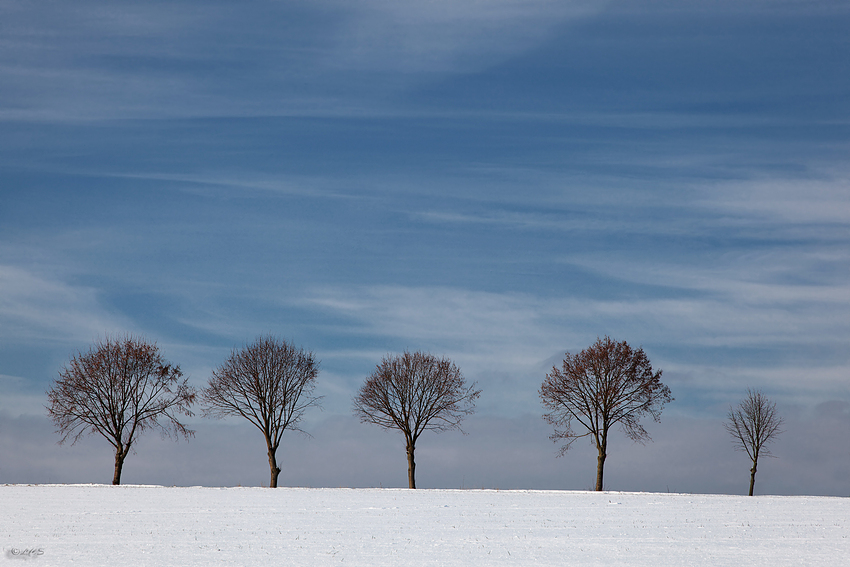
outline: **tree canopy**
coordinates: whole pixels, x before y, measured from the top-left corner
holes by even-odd
[[[386,429],[398,429],[404,434],[408,459],[408,479],[410,488],[415,488],[415,444],[421,434],[427,430],[440,432],[460,428],[460,422],[474,411],[474,401],[482,392],[475,389],[475,383],[467,385],[459,368],[447,358],[438,358],[432,354],[419,352],[406,352],[399,356],[386,356],[367,379],[354,400],[354,413],[364,422],[372,423]]]
[[[201,392],[205,415],[212,417],[242,416],[262,432],[266,441],[271,475],[270,486],[277,487],[280,469],[277,463],[276,454],[285,430],[301,431],[299,424],[305,411],[310,407],[319,405],[320,398],[313,395],[320,364],[312,353],[271,335],[256,338],[253,343],[231,353],[224,363],[214,370],[208,384]]]
[[[62,436],[60,444],[72,438],[72,445],[85,434],[98,433],[108,440],[115,450],[115,464],[113,484],[119,485],[124,462],[139,435],[149,429],[159,429],[164,436],[194,435],[179,419],[179,414],[193,415],[190,408],[195,400],[196,392],[183,377],[180,367],[166,361],[155,344],[133,336],[108,337],[92,346],[88,352],[75,355],[59,373],[59,377],[48,391],[48,414]]]
[[[554,367],[544,380],[539,392],[543,405],[548,411],[543,418],[556,428],[551,438],[556,442],[564,441],[559,454],[564,454],[578,438],[590,437],[598,453],[596,490],[602,490],[604,467],[607,451],[609,428],[618,424],[628,437],[639,443],[651,439],[639,420],[646,414],[658,421],[664,405],[672,400],[670,389],[660,381],[662,371],[654,371],[647,356],[642,348],[635,350],[625,342],[616,342],[607,336],[598,339],[594,344],[574,355],[567,352],[561,368]]]

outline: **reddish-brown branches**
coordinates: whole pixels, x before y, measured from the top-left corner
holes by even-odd
[[[405,435],[408,467],[409,488],[415,488],[415,444],[422,432],[429,430],[437,432],[460,428],[461,420],[474,411],[474,400],[482,393],[472,384],[467,386],[459,368],[447,358],[440,359],[430,354],[418,352],[414,353],[405,352],[402,356],[386,356],[361,388],[354,401],[354,413],[364,422],[372,423],[387,429],[398,429]]]
[[[194,435],[178,418],[178,414],[192,415],[190,408],[195,399],[195,391],[182,376],[179,366],[173,366],[163,359],[156,345],[131,336],[120,338],[107,338],[97,343],[86,353],[77,354],[60,372],[59,378],[47,392],[49,403],[47,410],[62,437],[60,444],[72,438],[72,444],[86,433],[98,433],[108,440],[115,450],[115,464],[113,484],[119,484],[124,461],[139,435],[147,429],[159,429],[164,436]]]
[[[749,490],[749,496],[753,496],[755,478],[759,456],[773,456],[765,446],[771,442],[781,433],[780,427],[783,421],[776,413],[776,403],[772,404],[766,396],[760,391],[753,391],[748,389],[746,398],[735,407],[729,407],[728,420],[724,425],[733,438],[733,442],[737,449],[745,451],[752,462]]]
[[[307,352],[273,336],[264,336],[238,351],[234,350],[226,361],[218,368],[214,370],[207,387],[202,390],[202,399],[205,406],[204,415],[214,417],[243,416],[262,432],[266,441],[271,475],[269,487],[277,487],[280,470],[277,464],[276,453],[286,429],[301,431],[298,425],[306,409],[319,404],[320,398],[312,396],[320,366],[311,352]]]
[[[544,380],[539,393],[544,406],[548,411],[543,417],[557,429],[551,437],[554,441],[566,441],[559,452],[562,456],[577,438],[590,436],[598,452],[596,491],[603,489],[604,462],[607,456],[607,440],[610,427],[618,423],[629,438],[638,442],[649,440],[649,436],[638,420],[647,413],[658,422],[664,404],[672,401],[669,388],[660,381],[661,371],[654,372],[643,349],[633,350],[625,341],[618,343],[606,336],[576,355],[566,354],[562,368],[554,367]],[[573,430],[574,421],[581,427],[579,433]]]

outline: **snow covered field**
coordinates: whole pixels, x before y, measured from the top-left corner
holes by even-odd
[[[60,485],[0,485],[0,533],[5,563],[43,565],[175,566],[214,565],[362,565],[366,566],[433,565],[644,565],[656,567],[678,565],[850,565],[850,498],[691,495],[606,492],[360,489],[175,488],[148,486]]]

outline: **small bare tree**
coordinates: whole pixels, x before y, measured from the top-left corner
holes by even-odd
[[[461,420],[474,412],[474,401],[482,392],[475,389],[475,383],[467,386],[459,368],[447,358],[440,359],[430,354],[419,352],[412,353],[406,352],[400,356],[386,356],[364,383],[354,401],[354,413],[364,422],[375,424],[386,429],[398,429],[404,434],[407,454],[409,488],[415,489],[415,445],[420,435],[427,430],[440,432],[460,428]]]
[[[651,439],[639,422],[640,417],[648,413],[657,422],[664,404],[673,400],[669,388],[660,381],[661,371],[654,372],[643,349],[633,350],[625,341],[618,343],[606,336],[576,355],[567,353],[561,369],[554,367],[546,377],[539,392],[544,407],[550,411],[543,418],[557,429],[551,437],[553,441],[566,440],[559,453],[562,457],[576,439],[590,436],[598,452],[596,490],[603,491],[603,476],[608,444],[608,433],[611,426],[618,424],[629,438],[637,442]],[[579,423],[582,430],[576,433],[572,428],[573,422]]]
[[[735,447],[739,450],[745,451],[752,462],[750,472],[749,497],[753,494],[759,456],[772,456],[766,446],[776,438],[781,432],[780,427],[784,420],[776,414],[776,404],[770,402],[762,392],[747,389],[747,397],[735,407],[730,407],[725,428],[732,436]]]
[[[115,450],[113,485],[119,485],[124,462],[139,435],[147,429],[159,428],[163,436],[182,435],[187,438],[195,433],[178,420],[178,414],[193,415],[189,409],[196,396],[195,391],[182,376],[179,366],[172,365],[163,359],[156,345],[131,336],[110,337],[98,342],[85,354],[79,353],[60,371],[58,379],[48,391],[48,414],[62,435],[61,444],[71,438],[73,444],[87,433],[98,433],[108,440]]]
[[[319,365],[312,352],[308,352],[274,336],[268,335],[256,339],[254,343],[239,350],[233,350],[230,356],[221,366],[214,370],[207,386],[201,392],[205,416],[220,418],[231,416],[242,416],[260,430],[265,438],[270,469],[270,488],[276,488],[281,470],[277,464],[276,453],[286,429],[303,432],[298,425],[306,409],[312,406],[318,406],[321,398],[313,396]]]

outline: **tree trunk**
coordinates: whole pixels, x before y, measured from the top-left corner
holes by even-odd
[[[278,484],[278,479],[281,469],[277,466],[276,457],[276,447],[268,447],[268,454],[270,469],[270,488],[277,488]]]
[[[597,475],[595,491],[603,491],[603,481],[604,465],[606,457],[607,456],[603,448],[599,448],[597,463]]]
[[[603,482],[604,466],[607,455],[607,430],[603,430],[601,438],[601,442],[597,439],[598,458],[597,461],[597,470],[596,491],[603,491]]]
[[[127,454],[127,450],[116,449],[114,473],[112,484],[115,485],[120,485],[120,480],[124,462]]]
[[[415,451],[414,442],[408,441],[406,449],[407,453],[408,469],[409,489],[416,489],[415,480],[415,470],[414,449]]]
[[[751,472],[748,496],[753,496],[755,480],[757,469],[757,458],[753,460],[753,465],[750,471]]]

